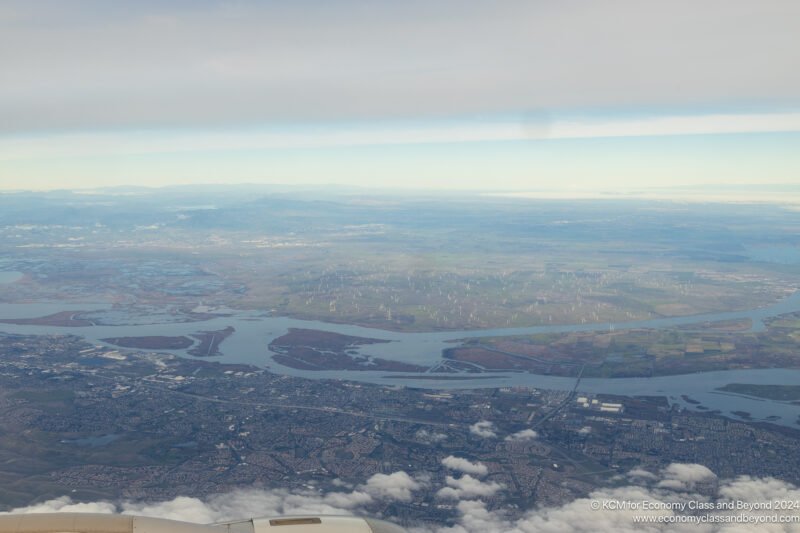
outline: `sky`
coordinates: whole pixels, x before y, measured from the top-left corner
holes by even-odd
[[[293,2],[146,0],[136,2],[0,0],[0,190],[209,183],[327,184],[370,187],[511,191],[559,190],[576,191],[625,190],[646,187],[746,184],[800,184],[800,5],[793,0],[651,1],[644,0],[574,1],[341,1],[297,0]]]

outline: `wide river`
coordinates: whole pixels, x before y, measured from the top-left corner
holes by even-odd
[[[274,316],[261,312],[230,311],[232,315],[213,318],[202,322],[174,322],[166,315],[153,315],[154,324],[142,324],[141,318],[131,325],[95,325],[84,327],[64,327],[0,324],[0,331],[21,334],[75,334],[100,345],[102,338],[167,335],[184,335],[233,326],[236,332],[221,344],[223,356],[213,359],[223,362],[255,365],[277,373],[314,379],[329,378],[437,389],[457,389],[514,386],[526,386],[551,389],[571,390],[576,385],[576,379],[523,373],[503,372],[480,374],[395,374],[383,371],[312,371],[295,369],[278,364],[270,358],[269,343],[292,328],[316,329],[350,335],[388,340],[393,342],[363,346],[363,352],[370,355],[429,366],[441,361],[442,350],[456,345],[458,339],[495,336],[637,328],[658,328],[737,319],[751,319],[753,331],[764,330],[763,319],[800,310],[800,290],[792,295],[769,306],[751,310],[605,324],[587,324],[440,332],[408,333]],[[774,423],[797,427],[800,405],[721,393],[715,389],[730,383],[800,385],[800,369],[767,369],[763,370],[735,370],[649,378],[582,379],[577,389],[582,392],[627,395],[666,395],[671,401],[689,409],[717,410],[731,416],[734,411],[748,412],[755,420],[771,418]],[[96,303],[0,304],[0,319],[40,317],[62,311],[94,311],[109,310],[110,306]],[[191,358],[185,351],[159,350]],[[695,402],[686,402],[683,396],[689,397]]]

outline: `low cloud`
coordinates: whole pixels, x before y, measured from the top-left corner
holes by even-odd
[[[738,502],[800,501],[800,488],[777,479],[745,476],[719,481],[711,471],[702,465],[674,463],[656,473],[636,468],[620,479],[629,479],[627,485],[600,489],[561,506],[541,507],[521,511],[514,507],[494,507],[480,499],[493,496],[504,488],[498,483],[482,481],[467,474],[459,478],[448,476],[438,492],[439,497],[446,500],[457,500],[455,522],[449,525],[431,525],[410,529],[412,533],[558,533],[565,531],[584,533],[658,533],[675,532],[729,533],[749,531],[796,532],[798,523],[767,523],[771,516],[796,516],[796,510],[725,510],[720,507]],[[290,491],[284,489],[262,490],[244,490],[210,497],[204,500],[188,497],[181,497],[162,502],[104,502],[75,503],[67,496],[11,511],[15,513],[48,512],[117,512],[161,517],[200,523],[208,523],[257,516],[315,513],[369,515],[376,505],[391,501],[408,501],[423,484],[418,476],[413,477],[402,471],[387,475],[381,474],[373,476],[350,492]],[[717,507],[696,516],[714,517],[717,521],[703,524],[668,522],[672,518],[689,516],[689,512],[674,507],[691,502],[699,502]],[[646,510],[604,508],[604,502],[625,502],[640,503],[646,501],[663,508]],[[665,523],[640,524],[634,521],[634,517],[665,518]],[[751,523],[725,523],[725,518],[747,518]],[[681,482],[674,487],[664,481]],[[697,490],[685,490],[692,483]]]
[[[377,498],[382,499],[396,500],[406,502],[411,501],[413,491],[417,490],[421,487],[420,483],[415,480],[405,472],[399,471],[388,475],[382,474],[375,474],[362,487],[365,492]]]
[[[451,476],[446,476],[446,486],[437,492],[437,497],[457,500],[491,496],[500,490],[504,488],[504,485],[494,482],[484,482],[467,474],[465,474],[459,478],[455,478]]]
[[[273,516],[299,514],[368,514],[365,508],[376,503],[396,501],[407,502],[412,499],[414,491],[421,487],[421,483],[402,470],[391,474],[376,474],[350,492],[324,492],[313,490],[301,490],[291,491],[284,489],[260,490],[240,490],[225,494],[215,495],[203,500],[192,497],[181,496],[168,501],[156,502],[135,502],[129,501],[114,503],[106,501],[85,503],[74,502],[67,496],[26,507],[14,509],[10,513],[80,512],[133,514],[199,523],[210,523],[259,516]]]
[[[716,479],[716,475],[709,469],[703,465],[697,464],[674,463],[662,470],[662,479],[657,486],[677,490],[693,490],[698,483],[711,482]]]
[[[467,474],[471,474],[481,476],[488,474],[488,468],[482,463],[478,462],[474,463],[467,460],[467,459],[456,457],[451,455],[445,458],[441,461],[442,465],[449,469],[458,471]]]
[[[510,441],[525,441],[534,439],[538,436],[537,432],[531,429],[525,429],[510,435],[503,440]]]
[[[438,443],[448,439],[446,434],[433,431],[429,431],[425,429],[420,429],[415,435],[416,439],[422,442],[430,444]]]
[[[352,488],[352,484],[348,483],[345,481],[337,478],[332,481],[332,484],[337,487],[350,488]]]
[[[471,433],[484,438],[496,438],[497,436],[495,427],[493,423],[489,421],[480,421],[470,426],[470,431]]]
[[[634,479],[653,480],[659,479],[657,476],[651,472],[640,468],[636,468],[628,472],[627,476]]]
[[[566,531],[582,533],[636,533],[644,531],[650,533],[685,532],[721,533],[748,532],[799,532],[798,523],[769,523],[773,516],[791,517],[797,514],[795,510],[773,511],[749,511],[720,509],[726,506],[736,506],[737,502],[797,501],[800,496],[800,488],[777,479],[743,476],[722,482],[712,494],[686,491],[683,484],[674,489],[664,485],[663,481],[679,481],[684,484],[698,484],[716,481],[716,476],[703,465],[673,463],[656,474],[642,469],[633,469],[627,477],[639,482],[619,487],[601,489],[561,506],[536,508],[520,513],[510,508],[491,509],[486,502],[468,496],[464,491],[456,507],[458,514],[456,525],[449,527],[437,527],[412,529],[413,533],[560,533]],[[698,515],[714,518],[703,524],[682,523],[674,518],[688,516],[691,512],[679,510],[678,506],[697,502],[716,508],[709,511],[702,511]],[[662,509],[641,510],[605,508],[605,502],[615,503],[622,502],[640,503],[647,502]],[[636,523],[634,517],[664,517],[664,523]],[[439,491],[449,495],[452,483],[448,479],[448,486]],[[746,521],[738,524],[735,520]]]
[[[10,513],[19,513],[23,514],[36,513],[59,512],[92,513],[101,513],[105,514],[119,512],[118,506],[110,502],[103,501],[99,502],[90,502],[86,503],[74,502],[67,495],[40,503],[26,507],[14,509]]]

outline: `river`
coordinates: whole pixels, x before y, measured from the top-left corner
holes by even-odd
[[[153,324],[109,325],[68,327],[0,324],[0,331],[21,334],[72,334],[82,336],[91,342],[101,344],[101,338],[117,337],[190,335],[199,331],[218,330],[232,325],[237,331],[223,342],[220,348],[224,355],[213,360],[258,366],[276,373],[315,379],[325,378],[344,379],[387,385],[400,385],[424,388],[453,389],[517,386],[570,390],[575,386],[575,378],[547,376],[524,373],[500,372],[474,375],[460,374],[394,374],[383,371],[312,371],[295,369],[278,364],[270,358],[269,343],[292,328],[314,329],[349,335],[387,340],[392,342],[364,346],[360,349],[369,355],[429,366],[440,362],[443,349],[457,345],[458,339],[498,336],[637,328],[663,328],[681,325],[750,318],[754,332],[764,329],[763,319],[800,310],[800,290],[792,295],[769,306],[750,310],[615,323],[567,325],[460,331],[409,333],[275,316],[255,311],[233,311],[231,316],[222,316],[199,322],[165,322]],[[716,389],[730,383],[747,383],[793,385],[800,384],[800,369],[767,369],[763,370],[735,370],[649,378],[582,379],[579,386],[580,392],[628,395],[666,395],[671,401],[689,409],[717,410],[731,416],[734,411],[749,412],[755,421],[779,416],[771,422],[796,427],[800,413],[800,406],[789,403],[720,393]],[[110,305],[93,303],[75,304],[54,303],[0,304],[0,319],[39,317],[65,310],[79,311],[108,310]],[[185,357],[192,357],[182,350],[159,350]],[[686,402],[683,396],[689,397],[695,402]]]

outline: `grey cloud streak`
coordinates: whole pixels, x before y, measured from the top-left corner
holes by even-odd
[[[613,2],[447,1],[431,2],[155,2],[117,3],[81,0],[73,2],[26,2],[11,0],[0,8],[0,132],[131,127],[188,127],[280,122],[430,117],[504,112],[539,115],[553,109],[640,106],[719,105],[745,103],[796,105],[800,91],[796,21],[800,15],[800,3],[789,1],[646,2],[630,0]]]

